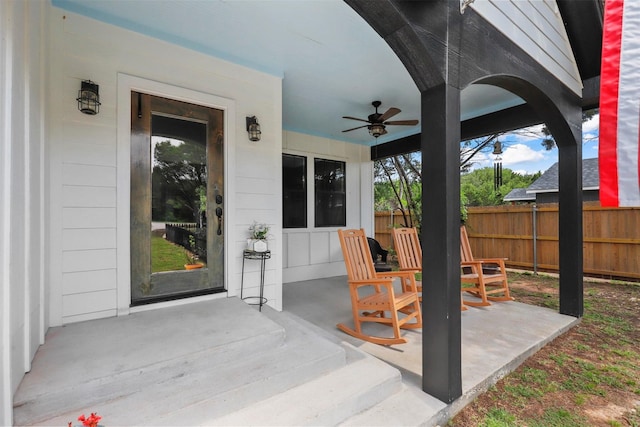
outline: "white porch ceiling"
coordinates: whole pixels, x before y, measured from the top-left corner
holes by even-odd
[[[392,106],[403,110],[391,120],[420,119],[420,94],[409,74],[389,46],[363,19],[344,2],[334,0],[51,0],[54,6],[83,15],[283,78],[283,129],[359,144],[374,145],[420,132],[420,126],[387,126],[388,134],[374,140],[365,128],[345,133],[341,131],[366,123],[341,118],[346,115],[365,119],[374,111],[371,102],[381,100],[380,113]],[[502,89],[485,85],[473,85],[462,92],[461,120],[467,119],[523,103],[520,98]]]

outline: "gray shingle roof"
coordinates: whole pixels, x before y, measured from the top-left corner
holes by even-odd
[[[527,194],[532,194],[540,192],[558,192],[558,163],[556,162],[533,183],[526,189]],[[591,159],[583,159],[582,166],[582,180],[583,190],[588,189],[599,189],[598,158],[593,158]]]
[[[535,201],[535,195],[531,194],[527,194],[527,188],[515,188],[510,191],[504,198],[503,200],[506,202],[529,201]]]

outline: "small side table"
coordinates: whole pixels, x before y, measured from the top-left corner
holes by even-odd
[[[241,283],[241,300],[250,299],[259,299],[259,302],[255,303],[248,303],[251,305],[259,305],[259,311],[261,311],[262,306],[267,303],[268,299],[263,296],[264,290],[265,264],[267,259],[271,259],[271,252],[268,250],[264,252],[257,252],[246,248],[243,252],[242,274]],[[251,296],[243,297],[245,259],[246,260],[260,260],[260,296]]]

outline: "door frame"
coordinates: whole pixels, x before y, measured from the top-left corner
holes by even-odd
[[[117,202],[116,206],[117,284],[117,316],[127,315],[132,312],[183,304],[235,295],[235,287],[229,285],[229,279],[237,275],[235,264],[231,262],[230,248],[234,238],[229,232],[235,229],[233,215],[227,214],[235,211],[235,202],[232,196],[235,192],[235,182],[228,166],[235,164],[235,159],[236,109],[234,100],[122,73],[118,73],[117,82]],[[223,148],[224,174],[225,214],[223,225],[225,238],[224,249],[224,287],[227,292],[134,307],[130,307],[131,302],[130,275],[131,270],[130,255],[130,193],[131,103],[131,91],[135,91],[222,110],[224,115],[224,144]]]

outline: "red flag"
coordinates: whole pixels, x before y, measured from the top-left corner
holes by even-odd
[[[605,7],[601,76],[599,157],[600,201],[603,206],[640,206],[640,149],[639,129],[640,119],[640,0],[606,0]]]

